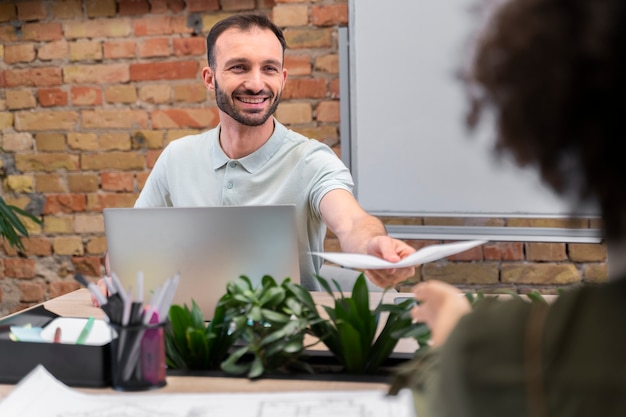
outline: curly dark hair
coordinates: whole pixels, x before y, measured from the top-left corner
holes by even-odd
[[[473,108],[469,124],[475,126],[484,110],[495,110],[498,151],[511,151],[519,165],[537,165],[543,180],[561,194],[575,197],[577,202],[596,201],[601,211],[606,238],[626,238],[626,163],[620,144],[626,137],[626,0],[509,0],[495,12],[480,40],[468,83],[479,93],[472,96]]]

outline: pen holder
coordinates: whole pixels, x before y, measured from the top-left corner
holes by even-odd
[[[111,344],[111,371],[112,387],[117,390],[124,391],[140,391],[158,388],[166,385],[166,369],[164,335],[165,322],[155,324],[145,324],[125,326],[110,324],[113,334]]]

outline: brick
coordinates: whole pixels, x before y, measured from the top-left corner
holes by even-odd
[[[507,261],[520,261],[524,259],[523,243],[519,242],[489,242],[482,246],[483,248],[485,260],[496,261],[500,260]]]
[[[295,98],[299,99],[310,98],[324,98],[327,94],[327,89],[326,80],[322,79],[311,79],[307,78],[305,79],[299,78],[301,79],[290,79],[286,84],[283,94],[283,99],[286,100]]]
[[[63,78],[65,83],[86,84],[124,83],[129,81],[129,68],[128,64],[105,64],[103,65],[83,65],[67,66],[63,68]]]
[[[35,265],[36,263],[34,259],[26,258],[8,258],[4,260],[4,273],[6,277],[10,277],[24,279],[31,279],[35,277]]]
[[[80,61],[101,60],[103,56],[102,47],[101,42],[97,41],[92,41],[80,40],[78,41],[69,43],[69,56],[71,61]]]
[[[132,192],[134,189],[134,174],[131,172],[103,172],[100,176],[103,191],[117,191]]]
[[[150,13],[150,5],[148,0],[120,0],[118,4],[119,14],[123,16],[128,15],[142,15]]]
[[[112,207],[133,207],[138,195],[134,193],[110,193],[108,194],[92,194],[88,195],[88,209],[92,211],[101,211],[105,208]]]
[[[146,156],[146,165],[149,169],[153,168],[156,162],[162,151],[163,150],[149,150]]]
[[[309,75],[312,73],[311,56],[307,54],[292,54],[288,51],[285,56],[285,60],[284,65],[287,70],[290,77],[294,76],[305,75]],[[291,79],[289,79],[287,84],[291,83]]]
[[[198,70],[199,64],[195,61],[177,61],[175,62],[160,62],[138,63],[130,64],[130,80],[135,81],[165,80],[182,79],[196,79],[198,76]]]
[[[38,59],[43,61],[58,60],[62,60],[67,58],[69,53],[69,47],[68,43],[64,40],[60,40],[46,43],[39,47],[37,51],[37,55]]]
[[[151,38],[145,39],[137,45],[137,53],[138,57],[142,58],[161,57],[165,57],[171,55],[170,41],[169,38],[162,38]]]
[[[77,150],[99,150],[98,138],[97,134],[92,132],[69,132],[67,136],[67,144],[70,149]]]
[[[219,10],[219,0],[187,0],[187,8],[189,12],[195,12],[214,11]]]
[[[84,212],[86,209],[86,199],[85,195],[77,194],[57,194],[55,195],[48,195],[45,202],[43,214],[54,214],[65,213]]]
[[[198,103],[207,102],[207,90],[201,81],[196,83],[178,84],[173,87],[173,96],[174,102]]]
[[[339,54],[328,54],[322,56],[316,57],[315,62],[315,70],[331,74],[339,74]]]
[[[294,103],[290,102],[284,102],[279,105],[276,114],[276,116],[283,124],[311,123],[313,113],[310,103],[306,103],[298,102]]]
[[[113,19],[97,19],[69,21],[65,23],[65,39],[91,38],[128,38],[131,34],[131,20],[128,18],[115,18]]]
[[[2,149],[5,151],[17,152],[24,151],[28,151],[33,149],[34,142],[33,137],[30,133],[26,132],[21,132],[19,133],[5,133],[4,136]]]
[[[424,279],[438,279],[453,284],[494,284],[498,282],[498,265],[494,263],[456,263],[432,262],[427,264],[422,265],[421,270]]]
[[[41,152],[62,152],[66,150],[65,143],[65,135],[61,133],[37,133],[35,136],[35,145],[37,150]]]
[[[14,2],[10,3],[4,3],[0,2],[0,22],[8,22],[15,19],[17,15],[16,5]]]
[[[588,224],[587,219],[561,218],[550,218],[546,219],[538,218],[507,218],[507,226],[512,227],[531,227],[554,228],[587,228]]]
[[[55,22],[48,23],[33,23],[25,24],[22,28],[22,35],[21,40],[32,41],[57,41],[63,39],[63,27],[61,23]]]
[[[81,155],[81,165],[84,170],[123,170],[144,169],[144,160],[143,156],[135,152],[106,152],[108,153],[92,154],[85,154]]]
[[[329,143],[334,144],[338,143],[338,130],[337,126],[323,125],[324,126],[302,127],[298,127],[297,131],[307,137],[316,139],[327,144]]]
[[[70,256],[83,255],[84,251],[83,243],[81,238],[77,236],[63,236],[59,237],[55,237],[52,244],[54,253],[58,255],[66,255]]]
[[[5,112],[0,112],[0,129],[7,129],[13,126],[14,118],[14,117],[13,113]]]
[[[312,6],[311,13],[311,22],[316,26],[329,26],[344,25],[348,24],[348,19],[349,13],[347,4],[333,4],[327,5]]]
[[[34,188],[34,177],[29,175],[7,175],[4,181],[4,186],[6,190],[18,193],[29,193],[33,192]]]
[[[25,43],[21,44],[13,45],[8,45],[4,46],[4,62],[8,64],[23,63],[33,62],[36,56],[34,44],[30,43]]]
[[[94,110],[96,111],[86,110],[82,112],[83,128],[92,129],[102,128],[105,129],[113,129],[118,128],[122,129],[145,128],[148,126],[148,114],[142,110]]]
[[[526,243],[526,259],[529,261],[560,261],[567,260],[566,247],[565,243],[552,243],[536,242]]]
[[[133,85],[112,85],[114,86],[107,87],[105,91],[105,101],[109,103],[126,103],[128,104],[136,102],[138,98],[135,86]]]
[[[20,302],[25,303],[39,303],[45,301],[45,284],[37,282],[21,282],[18,284],[18,288],[21,293]]]
[[[75,171],[79,169],[79,160],[77,155],[59,154],[15,154],[15,164],[17,169],[23,172],[41,171],[46,172],[52,172],[61,169],[69,171]]]
[[[103,134],[99,136],[99,146],[100,150],[127,150],[131,149],[131,143],[130,134],[123,132],[109,132]]]
[[[42,107],[63,107],[68,105],[68,93],[64,91],[59,88],[42,88],[37,91],[38,99]]]
[[[133,27],[134,35],[139,37],[148,36],[173,34],[178,33],[185,34],[189,34],[193,32],[192,28],[187,27],[186,16],[150,16],[133,20]]]
[[[61,85],[63,81],[61,69],[56,67],[35,67],[37,68],[21,69],[9,69],[4,72],[5,82],[7,87],[34,86],[40,87]]]
[[[99,188],[99,178],[97,174],[80,173],[78,174],[69,174],[67,177],[67,182],[70,193],[88,193],[97,192]]]
[[[195,56],[200,55],[204,56],[206,53],[206,41],[204,37],[186,37],[182,38],[173,38],[173,51],[176,56]]]
[[[69,234],[73,233],[73,218],[70,216],[58,217],[54,217],[46,216],[43,220],[43,228],[45,233],[49,235],[52,234]]]
[[[53,130],[73,130],[77,128],[78,114],[72,111],[35,111],[33,112],[17,112],[15,115],[15,126],[16,130],[32,131]]]
[[[73,106],[96,106],[102,104],[102,92],[101,88],[97,87],[90,87],[76,86],[71,88],[71,98]]]
[[[32,236],[21,240],[25,248],[25,252],[30,255],[35,256],[49,256],[52,254],[51,247],[51,243],[49,239],[45,237],[32,237]]]
[[[184,136],[193,135],[197,134],[201,132],[201,130],[195,129],[171,129],[166,132],[166,144],[168,144],[174,140],[184,137]]]
[[[272,11],[272,19],[275,24],[280,27],[293,26],[305,26],[308,24],[309,16],[309,6],[306,4],[291,4],[287,5],[276,5]]]
[[[166,84],[150,84],[146,85],[139,86],[139,96],[140,100],[148,103],[157,104],[168,103],[170,100],[172,90],[170,85]]]
[[[569,259],[574,262],[604,262],[607,258],[607,249],[605,244],[582,244],[570,243],[568,246]]]
[[[4,24],[6,25],[0,25],[0,42],[5,43],[13,42],[17,42],[21,40],[18,36],[17,33],[17,29],[10,25]]]
[[[69,281],[60,281],[56,280],[58,281],[53,281],[49,283],[49,298],[52,299],[69,293],[77,290],[82,287],[77,282],[73,280]]]
[[[213,26],[219,21],[223,19],[233,15],[233,13],[223,12],[215,12],[217,13],[202,14],[202,26],[203,32],[208,33]]]
[[[103,216],[100,212],[95,214],[77,214],[74,221],[75,227],[75,231],[80,234],[93,233],[104,233],[104,221]]]
[[[219,121],[218,116],[217,108],[206,108],[196,109],[190,108],[188,109],[180,109],[156,110],[151,113],[152,127],[156,129],[189,127],[187,128],[206,128],[216,126]]]
[[[305,28],[303,29],[286,29],[284,33],[287,44],[290,49],[319,48],[331,48],[333,45],[333,29],[317,28],[312,29],[310,28]]]
[[[586,283],[599,284],[603,284],[609,282],[608,273],[608,265],[604,262],[600,263],[590,263],[583,266],[583,281]]]
[[[132,137],[132,149],[161,149],[164,147],[164,143],[163,132],[159,130],[138,130],[133,132]]]
[[[87,241],[86,246],[86,253],[91,254],[98,254],[102,255],[106,254],[108,249],[107,242],[105,237],[92,237]]]
[[[104,17],[111,17],[116,16],[117,10],[116,0],[85,0],[85,4],[87,16],[91,18]]]
[[[34,95],[32,91],[28,90],[6,90],[6,102],[7,108],[11,110],[32,108],[36,107],[36,100]]]
[[[327,122],[325,123],[340,122],[340,103],[336,100],[331,101],[323,101],[318,104],[316,110],[316,120],[319,122]]]
[[[52,12],[55,17],[59,19],[66,19],[68,20],[81,18],[83,15],[82,4],[82,0],[58,0],[52,4]]]
[[[76,256],[71,259],[73,264],[76,271],[80,272],[86,276],[91,277],[101,277],[102,275],[101,261],[100,257],[88,256]]]
[[[40,1],[25,1],[17,3],[17,12],[19,20],[26,21],[44,20],[47,16],[45,5]]]
[[[137,44],[134,40],[130,41],[124,40],[118,41],[104,41],[103,46],[103,55],[105,59],[113,59],[132,58],[135,56],[136,44]]]
[[[64,179],[60,175],[56,174],[35,174],[36,191],[40,193],[58,193],[67,192]]]
[[[536,285],[541,284],[559,285],[576,283],[580,282],[581,278],[580,273],[573,264],[541,263],[543,264],[522,263],[515,263],[511,264],[503,264],[501,267],[501,279],[503,283]]]
[[[221,4],[222,10],[229,11],[237,11],[254,10],[256,6],[255,0],[221,0]]]
[[[149,172],[138,172],[136,176],[138,188],[140,190],[142,190],[149,175]]]

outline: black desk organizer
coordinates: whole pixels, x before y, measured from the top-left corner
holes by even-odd
[[[10,326],[21,326],[29,324],[42,327],[58,316],[47,310],[42,305],[0,320],[0,383],[15,384],[40,363],[58,379],[67,385],[77,387],[101,387],[110,386],[110,343],[100,346],[53,343],[21,342],[15,342],[9,339]]]

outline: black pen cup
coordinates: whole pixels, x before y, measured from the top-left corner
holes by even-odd
[[[155,324],[145,324],[126,326],[110,324],[112,332],[111,351],[111,374],[112,386],[115,390],[124,391],[139,391],[155,389],[166,385],[165,335],[165,323],[157,323]]]

